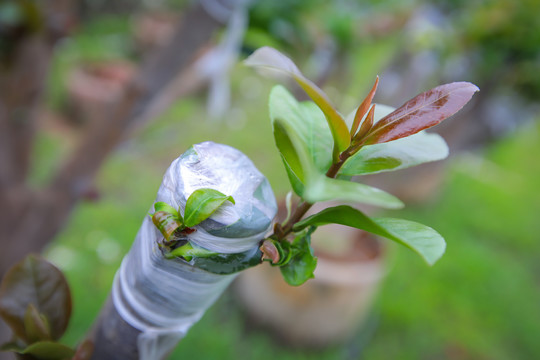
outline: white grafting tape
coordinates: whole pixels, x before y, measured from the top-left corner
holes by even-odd
[[[112,296],[116,310],[127,323],[141,331],[138,340],[139,356],[140,360],[154,360],[163,358],[214,302],[237,275],[218,275],[199,269],[180,259],[165,259],[157,242],[163,237],[149,217],[146,217],[129,252],[124,259],[114,281]],[[268,232],[277,209],[274,196],[267,180],[244,154],[228,146],[207,142],[195,146],[171,164],[165,175],[155,201],[163,201],[184,212],[186,200],[193,191],[200,188],[212,188],[234,197],[235,204],[226,204],[211,217],[195,227],[196,231],[188,236],[190,241],[204,248],[221,253],[237,253],[255,248]]]

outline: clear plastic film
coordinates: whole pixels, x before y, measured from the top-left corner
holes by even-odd
[[[112,293],[115,307],[122,318],[133,327],[141,331],[138,340],[140,360],[160,359],[167,354],[222,293],[237,274],[220,275],[202,270],[181,259],[165,259],[158,244],[162,236],[149,217],[146,217],[131,249],[124,259],[116,275]],[[233,254],[256,249],[269,230],[277,209],[274,196],[267,180],[244,154],[230,147],[210,142],[205,142],[194,146],[171,164],[165,175],[155,201],[165,202],[183,212],[186,200],[192,192],[200,188],[213,188],[234,198],[235,204],[225,204],[208,219],[195,227],[196,231],[188,236],[190,242],[209,250],[225,254]]]

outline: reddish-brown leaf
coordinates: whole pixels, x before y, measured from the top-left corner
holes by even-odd
[[[358,108],[351,128],[351,139],[355,137],[355,134],[360,124],[360,122],[369,109],[378,86],[379,78],[378,75],[372,88],[362,103]]]
[[[0,315],[12,329],[15,335],[27,341],[27,336],[24,322],[25,314],[30,304],[34,306],[40,315],[44,315],[49,322],[51,338],[55,340],[59,339],[67,328],[72,308],[70,291],[66,279],[60,270],[46,260],[36,255],[30,255],[14,266],[6,273],[0,288]]]
[[[353,139],[353,143],[355,144],[359,143],[370,130],[372,128],[374,121],[374,117],[375,105],[374,103],[364,121],[360,127],[360,129]]]
[[[158,228],[165,238],[168,241],[172,235],[176,230],[182,226],[182,224],[177,217],[172,214],[165,211],[158,211],[153,214],[152,218],[153,224]]]
[[[466,82],[457,82],[443,85],[442,85],[418,95],[385,117],[375,124],[367,135],[364,144],[370,144],[383,143],[412,135],[420,131],[436,125],[461,109],[471,98],[476,91],[479,91],[478,87],[473,84]]]

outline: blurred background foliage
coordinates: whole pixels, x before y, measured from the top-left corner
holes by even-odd
[[[412,200],[399,216],[431,225],[448,240],[447,254],[431,269],[406,250],[389,247],[388,272],[372,313],[364,327],[346,344],[315,352],[282,345],[267,332],[251,325],[229,290],[181,342],[173,358],[220,359],[391,359],[540,359],[540,309],[539,215],[540,131],[538,100],[540,93],[540,2],[534,0],[408,1],[280,1],[262,0],[252,3],[249,24],[242,47],[242,57],[263,44],[273,46],[291,55],[306,75],[321,84],[341,110],[349,111],[363,98],[378,73],[382,80],[375,101],[397,107],[413,95],[443,82],[471,81],[482,89],[472,105],[439,129],[449,142],[454,155],[439,170],[444,180],[430,196]],[[113,276],[153,201],[163,173],[170,162],[194,143],[210,140],[231,145],[246,153],[269,179],[279,199],[288,191],[286,177],[274,147],[267,111],[267,96],[273,81],[264,80],[239,64],[231,72],[231,106],[219,119],[207,116],[204,90],[180,100],[157,119],[120,145],[104,166],[98,179],[99,198],[79,205],[62,233],[46,251],[47,257],[66,272],[74,294],[74,315],[65,341],[73,345],[87,332],[109,291]],[[69,72],[82,63],[106,60],[138,61],[143,56],[134,39],[136,17],[146,11],[182,12],[188,1],[104,1],[82,0],[79,11],[81,17],[72,34],[58,44],[48,84],[46,107],[34,152],[32,183],[38,185],[47,182],[84,128],[65,119]],[[15,35],[39,25],[19,26],[33,15],[4,3],[0,5],[0,32]],[[2,56],[8,53],[10,43],[0,43]],[[423,187],[422,177],[405,186]]]

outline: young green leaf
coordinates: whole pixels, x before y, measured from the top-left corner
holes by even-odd
[[[280,71],[294,78],[323,112],[329,125],[334,142],[334,157],[337,158],[337,154],[347,149],[350,143],[350,134],[343,118],[335,108],[325,93],[316,85],[304,76],[292,61],[287,57],[275,49],[268,47],[262,47],[256,51],[245,60],[245,64],[249,66],[269,68],[275,70]]]
[[[62,360],[71,359],[75,355],[75,351],[69,347],[60,343],[47,341],[40,341],[42,342],[37,342],[30,345],[25,349],[20,352],[20,354],[25,355],[29,355],[32,359],[49,360]]]
[[[448,146],[441,136],[424,132],[420,132],[409,137],[404,138],[385,143],[364,146],[344,163],[338,174],[340,176],[351,176],[371,174],[402,169],[418,165],[423,163],[435,161],[443,159],[448,156]]]
[[[337,200],[350,201],[377,206],[390,209],[396,209],[401,208],[405,205],[399,199],[392,195],[379,189],[364,184],[331,178],[321,175],[307,184],[304,194],[304,199],[311,203],[326,201]]]
[[[270,116],[274,131],[274,137],[293,189],[297,195],[302,196],[307,177],[319,173],[325,173],[332,162],[332,138],[322,112],[312,103],[308,102],[300,103],[283,87],[278,85],[273,88],[270,94]]]
[[[217,253],[200,247],[194,246],[190,242],[173,250],[164,256],[167,258],[182,257],[188,261],[190,261],[194,257],[209,257],[217,255]]]
[[[184,215],[184,224],[188,227],[192,227],[202,222],[212,215],[225,201],[229,201],[234,204],[234,200],[232,196],[228,196],[214,189],[204,188],[195,190],[189,197],[187,200]]]
[[[369,109],[378,86],[379,79],[378,75],[374,84],[372,88],[357,110],[351,130],[351,140],[354,138],[361,121],[367,113]],[[371,117],[371,124],[367,123],[368,118],[367,118],[359,132],[367,131],[371,126],[373,122],[373,117]]]
[[[289,191],[286,196],[285,198],[285,202],[287,213],[286,217],[283,222],[283,224],[285,224],[289,221],[292,214],[292,192]]]
[[[171,213],[164,211],[156,211],[152,216],[152,221],[162,234],[167,241],[171,239],[170,238],[174,233],[177,229],[182,228],[183,225],[179,218]]]
[[[310,244],[311,240],[311,234],[316,228],[312,228],[297,234],[290,247],[291,258],[288,262],[280,267],[281,272],[286,282],[293,286],[297,286],[301,285],[314,276],[314,271],[317,264],[317,259],[314,255]]]
[[[479,91],[478,87],[468,82],[457,82],[439,86],[426,92],[420,94],[407,102],[399,108],[376,123],[365,137],[364,144],[374,144],[387,142],[415,134],[420,131],[436,125],[461,109],[471,98],[475,92]]]
[[[51,340],[50,327],[48,321],[44,315],[40,314],[36,308],[33,304],[29,304],[26,312],[24,318],[24,324],[26,332],[26,336],[30,343],[47,340]]]
[[[269,97],[269,104],[270,116],[275,132],[275,127],[279,124],[281,131],[285,132],[293,144],[299,157],[299,161],[304,161],[307,159],[302,159],[302,153],[306,153],[311,167],[315,168],[321,173],[325,173],[332,163],[332,148],[333,140],[323,114],[317,106],[310,102],[298,102],[290,92],[282,86],[278,85],[273,87]],[[280,152],[285,155],[280,146],[278,145]],[[296,173],[296,169],[291,162],[291,166]]]
[[[170,205],[164,202],[156,202],[154,205],[155,212],[163,211],[171,214],[175,217],[180,220],[181,223],[182,219],[182,218],[178,211]]]
[[[60,338],[66,329],[71,315],[72,304],[70,291],[66,279],[60,270],[46,260],[36,255],[29,255],[9,270],[4,277],[0,289],[0,315],[11,328],[16,336],[27,341],[25,325],[25,315],[30,304],[34,306],[40,314],[44,315],[49,322],[51,338],[55,340]]]
[[[348,226],[364,230],[389,239],[401,244],[411,249],[420,255],[429,265],[433,265],[444,253],[446,246],[445,242],[441,235],[431,228],[415,222],[400,219],[382,218],[369,218],[360,211],[349,206],[343,205],[326,209],[299,222],[293,228],[294,231],[299,231],[310,226],[321,226],[327,224],[334,223]]]
[[[292,130],[287,130],[287,124],[277,121],[273,125],[273,131],[276,144],[279,150],[291,184],[296,193],[300,196],[303,191],[304,176],[304,172],[301,159],[302,149],[297,150],[297,144],[295,147],[295,143],[299,143],[299,140],[295,139],[295,134]]]

